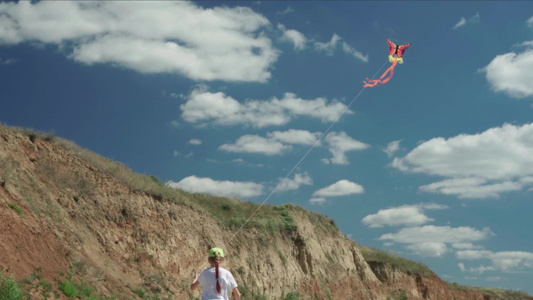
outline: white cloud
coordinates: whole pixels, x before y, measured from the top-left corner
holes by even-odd
[[[401,140],[397,140],[389,143],[385,149],[383,151],[390,157],[392,157],[394,153],[400,150],[400,146]]]
[[[420,186],[420,190],[422,191],[434,193],[439,193],[447,195],[456,195],[462,199],[469,198],[473,199],[494,198],[499,198],[500,193],[521,190],[523,185],[517,182],[507,181],[490,184],[486,184],[487,180],[479,178],[457,178],[442,181]]]
[[[177,73],[196,80],[218,80],[266,82],[271,75],[269,70],[279,55],[269,39],[261,31],[271,24],[265,17],[246,7],[216,7],[208,10],[188,1],[141,2],[128,3],[118,2],[103,2],[99,3],[63,1],[56,2],[43,1],[33,4],[27,0],[16,3],[0,3],[0,44],[15,44],[28,41],[35,41],[58,45],[70,58],[86,64],[107,63],[132,69],[144,73]]]
[[[198,139],[192,139],[188,141],[188,144],[197,145],[203,144],[202,143],[202,141]]]
[[[203,86],[192,91],[188,98],[187,102],[181,106],[182,112],[182,118],[186,121],[192,123],[211,123],[222,126],[243,125],[258,127],[275,126],[286,125],[294,116],[304,116],[317,118],[324,122],[331,122],[336,121],[343,112],[347,114],[354,114],[345,105],[335,100],[329,101],[324,98],[318,98],[311,100],[306,100],[298,97],[292,93],[285,93],[281,99],[275,97],[268,100],[248,100],[242,103],[229,96],[221,92],[214,93],[206,91]]]
[[[375,214],[368,215],[362,219],[363,224],[371,228],[380,228],[386,226],[395,226],[402,225],[411,226],[424,224],[434,220],[424,215],[424,210],[438,210],[447,209],[450,207],[434,203],[421,203],[416,205],[406,205],[380,210]]]
[[[193,175],[185,178],[178,182],[168,181],[167,185],[174,188],[182,189],[189,192],[198,193],[206,193],[219,196],[243,197],[244,198],[258,196],[262,194],[263,190],[263,185],[251,182],[216,181],[210,178],[201,178]]]
[[[420,225],[434,220],[425,215],[422,209],[418,207],[412,206],[403,206],[399,207],[379,210],[376,214],[368,215],[362,219],[363,224],[371,228],[379,228],[385,226],[385,225],[390,226],[406,225],[407,226]]]
[[[356,58],[364,62],[368,62],[368,55],[364,55],[359,51],[355,49],[351,46],[349,45],[345,42],[342,43],[342,48],[345,53],[351,55]]]
[[[290,144],[312,145],[319,142],[316,140],[320,137],[321,133],[319,132],[312,133],[305,130],[301,130],[291,129],[283,132],[279,131],[269,132],[267,135],[268,138],[285,143]]]
[[[0,57],[0,65],[10,65],[15,63],[19,61],[19,60],[14,58],[10,58],[4,59]]]
[[[533,67],[533,50],[529,49],[521,53],[516,53],[512,52],[496,56],[488,65],[480,70],[486,73],[486,78],[494,91],[507,93],[510,97],[521,98],[529,97],[533,96]]]
[[[332,56],[336,49],[338,41],[339,43],[343,38],[335,33],[332,37],[329,42],[325,43],[316,41],[314,41],[314,49],[320,52],[324,52],[328,56]],[[364,62],[368,62],[368,55],[364,55],[359,51],[345,42],[342,42],[342,49],[345,53],[354,57]]]
[[[435,203],[421,203],[413,206],[418,207],[419,207],[426,210],[438,210],[449,209],[449,207],[448,206]]]
[[[333,156],[330,160],[323,160],[323,162],[328,163],[344,165],[350,164],[345,152],[357,150],[362,150],[366,149],[370,147],[369,145],[356,140],[347,135],[345,132],[331,132],[326,135],[325,140],[329,145],[329,150]]]
[[[280,12],[277,13],[283,15],[289,14],[295,11],[291,6],[288,6],[286,9]]]
[[[529,18],[527,22],[528,27],[533,28],[533,16]]]
[[[459,22],[454,25],[453,28],[453,29],[457,29],[466,25],[469,24],[479,23],[480,21],[480,17],[479,13],[476,13],[475,15],[471,17],[467,20],[466,18],[462,17],[459,21]]]
[[[458,263],[458,266],[462,272],[465,272],[466,269],[464,263]]]
[[[384,241],[389,240],[394,242],[408,244],[407,248],[419,254],[426,256],[439,256],[447,252],[448,248],[447,244],[468,243],[485,239],[494,234],[487,228],[479,230],[469,227],[457,227],[441,226],[425,225],[427,226],[403,228],[396,233],[383,234],[379,239]]]
[[[293,179],[287,178],[282,179],[280,184],[277,190],[281,192],[281,191],[296,190],[302,185],[312,185],[313,181],[307,172],[303,172],[305,173],[296,173]]]
[[[469,135],[463,134],[447,139],[440,137],[422,143],[405,156],[401,158],[397,157],[393,160],[392,166],[406,172],[412,172],[445,177],[445,180],[420,187],[422,191],[455,195],[464,198],[478,198],[497,197],[500,193],[519,190],[532,183],[526,179],[533,175],[533,123],[520,126],[505,124],[501,127],[491,128],[481,133]]]
[[[510,272],[533,268],[533,252],[515,251],[508,251],[494,252],[486,250],[464,250],[456,252],[456,258],[464,260],[490,260],[493,265],[487,267],[483,266],[476,268],[471,268],[470,271],[473,272],[482,273],[488,270],[498,270],[506,272]]]
[[[319,132],[314,133],[304,130],[291,129],[286,131],[276,131],[267,133],[267,138],[256,135],[245,135],[238,138],[236,142],[232,144],[223,144],[217,149],[229,152],[246,153],[252,153],[268,155],[279,155],[292,149],[290,144],[309,145],[317,143],[318,144],[317,138],[321,135]]]
[[[498,276],[489,276],[491,277],[487,277],[486,280],[489,281],[493,282],[502,280],[502,278]]]
[[[278,28],[281,32],[282,30],[282,35],[281,39],[284,40],[291,42],[294,46],[295,51],[296,50],[301,50],[305,49],[307,41],[306,37],[300,32],[296,30],[290,29],[286,29],[284,25],[280,24],[278,24]]]
[[[439,257],[447,253],[448,249],[445,243],[439,242],[422,242],[420,243],[412,244],[406,247],[408,249],[413,251],[414,253],[422,256]]]
[[[280,142],[255,135],[244,135],[239,138],[234,144],[223,144],[217,149],[229,152],[246,153],[252,153],[270,155],[279,155],[288,150],[292,149],[292,147],[288,145],[285,145]]]
[[[316,191],[313,193],[313,197],[334,197],[350,195],[355,194],[359,194],[364,193],[364,187],[356,183],[346,180],[341,180],[331,185]]]
[[[309,200],[311,201],[308,201],[312,204],[322,205],[323,204],[327,201],[327,199],[323,197],[315,197]]]
[[[478,246],[471,243],[453,243],[452,246],[453,248],[458,249],[479,249],[483,247],[479,246]]]
[[[333,55],[336,48],[337,42],[341,41],[341,37],[336,34],[333,34],[333,35],[329,42],[326,43],[320,42],[315,41],[314,44],[316,50],[320,52],[324,52],[329,56]]]
[[[456,29],[460,27],[465,25],[466,23],[466,19],[463,17],[462,17],[459,22],[454,25],[453,29]]]

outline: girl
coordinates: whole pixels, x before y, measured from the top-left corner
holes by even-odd
[[[209,252],[208,261],[211,266],[195,276],[193,283],[191,285],[191,290],[195,290],[201,282],[202,286],[202,300],[229,300],[229,291],[232,291],[236,300],[241,300],[241,295],[237,287],[237,284],[231,272],[219,266],[224,260],[224,254],[222,248],[214,247]]]

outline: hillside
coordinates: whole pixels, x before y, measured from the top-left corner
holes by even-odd
[[[16,299],[24,293],[31,299],[137,299],[195,299],[200,297],[199,292],[190,293],[189,286],[194,274],[206,266],[206,254],[209,248],[216,245],[224,248],[227,256],[226,266],[235,276],[245,299],[512,299],[533,299],[525,293],[462,286],[445,282],[424,265],[359,245],[343,235],[331,219],[289,204],[281,206],[265,205],[251,221],[229,242],[246,218],[256,209],[258,205],[236,199],[189,193],[164,186],[156,177],[136,174],[121,164],[99,156],[66,140],[33,131],[0,126],[0,295],[0,299]]]

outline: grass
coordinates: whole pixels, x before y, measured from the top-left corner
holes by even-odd
[[[283,300],[299,300],[300,298],[300,293],[296,291],[292,291],[294,292],[289,292],[285,297]]]
[[[0,273],[0,299],[5,300],[21,300],[27,295],[23,291],[19,283],[15,279],[13,273],[8,277],[3,277],[4,269]]]
[[[123,164],[109,159],[83,148],[68,140],[57,137],[49,133],[41,133],[34,130],[9,127],[4,127],[29,137],[30,141],[36,143],[40,140],[51,143],[55,147],[60,147],[75,155],[90,165],[127,186],[134,191],[147,194],[160,201],[167,200],[186,205],[198,210],[209,213],[222,225],[234,229],[245,225],[245,228],[258,228],[273,236],[282,233],[290,233],[299,229],[290,211],[304,210],[290,205],[275,206],[266,204],[247,222],[246,220],[257,210],[258,204],[242,201],[236,198],[218,197],[212,195],[187,193],[164,184],[155,176],[138,174]],[[58,162],[53,161],[49,158],[43,157],[38,160],[37,165],[38,172],[61,189],[70,188],[78,193],[75,198],[82,196],[91,196],[91,192],[94,188],[93,184],[88,180],[82,170],[74,170],[74,172],[65,172],[59,166]],[[312,222],[327,230],[338,230],[333,220],[319,214],[306,212]]]
[[[10,203],[9,201],[8,206],[17,212],[17,214],[22,215],[23,213],[22,209],[16,204],[11,202]]]
[[[361,251],[366,262],[370,262],[374,262],[373,261],[386,263],[390,265],[395,267],[401,271],[409,274],[428,275],[432,273],[428,266],[422,263],[413,261],[396,255],[396,254],[364,246],[360,246]]]

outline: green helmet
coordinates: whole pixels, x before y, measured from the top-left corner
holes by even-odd
[[[218,256],[222,258],[224,257],[224,253],[222,249],[218,247],[216,247],[212,248],[209,252],[209,257],[213,257],[217,256],[214,254],[217,253],[220,255]]]

